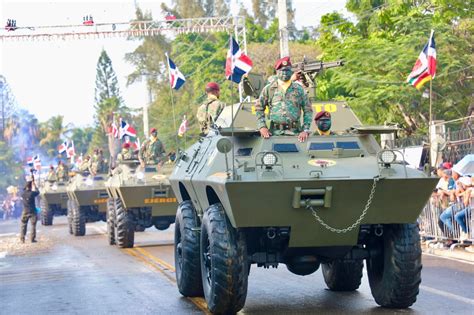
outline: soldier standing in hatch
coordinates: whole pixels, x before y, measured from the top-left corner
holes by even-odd
[[[31,226],[30,239],[32,243],[36,243],[36,231],[37,215],[36,210],[35,199],[39,194],[39,192],[34,181],[33,172],[31,172],[31,180],[27,181],[22,195],[23,203],[23,209],[21,217],[21,223],[20,240],[23,244],[25,242],[25,238],[27,231],[27,225],[29,220],[31,220]]]
[[[68,169],[66,165],[65,166],[61,160],[60,160],[56,169],[56,174],[58,181],[67,181],[68,177]]]
[[[201,136],[206,136],[208,133],[210,128],[225,107],[225,103],[219,101],[220,92],[220,88],[218,84],[214,82],[209,82],[206,86],[205,90],[207,94],[207,100],[199,107],[196,115],[198,120],[201,133]]]
[[[157,136],[157,131],[155,127],[150,130],[150,137],[144,141],[140,149],[139,156],[141,163],[148,164],[157,164],[162,162],[166,156],[166,152],[162,143]]]
[[[314,134],[317,135],[321,135],[325,136],[330,135],[334,135],[335,133],[330,130],[332,121],[331,120],[331,115],[329,112],[325,111],[321,111],[316,114],[314,119],[316,126],[316,130]]]
[[[50,169],[47,175],[47,181],[51,183],[55,182],[56,180],[57,182],[57,176],[53,165],[50,165]]]
[[[293,72],[291,66],[290,57],[285,57],[278,60],[275,65],[275,69],[277,72],[278,79],[266,85],[262,91],[256,106],[257,126],[263,138],[268,139],[272,134],[279,135],[298,135],[299,142],[305,142],[310,133],[310,128],[313,110],[307,95],[303,87],[299,84],[291,80]],[[267,106],[269,109],[270,129],[268,129],[265,119],[265,110]],[[300,122],[301,112],[303,112],[303,123]]]
[[[125,143],[122,145],[122,149],[120,153],[118,153],[117,157],[117,161],[120,162],[125,160],[129,160],[133,159],[133,151],[131,148],[130,143]]]

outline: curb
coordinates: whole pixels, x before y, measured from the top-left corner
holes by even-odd
[[[465,250],[464,248],[460,247],[455,247],[454,249],[446,248],[445,249],[433,248],[426,246],[426,244],[422,244],[422,249],[423,253],[431,254],[434,255],[447,258],[451,258],[461,260],[468,262],[474,263],[474,253]]]

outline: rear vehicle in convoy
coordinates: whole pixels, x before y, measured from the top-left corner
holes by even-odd
[[[113,170],[111,178],[107,181],[107,189],[109,197],[107,203],[107,212],[108,216],[107,223],[108,241],[110,245],[116,244],[120,247],[125,248],[130,248],[134,246],[135,232],[145,231],[144,230],[153,226],[159,230],[164,230],[174,223],[177,205],[175,196],[170,186],[168,178],[175,164],[151,165],[141,166],[138,160],[126,160],[120,162],[117,167]]]
[[[175,225],[175,255],[176,277],[179,290],[183,296],[204,296],[210,311],[217,313],[233,313],[239,311],[245,304],[250,266],[269,268],[284,263],[290,272],[300,275],[309,275],[321,268],[327,287],[333,291],[354,291],[360,286],[364,259],[366,263],[370,287],[376,303],[388,308],[407,308],[416,301],[421,279],[421,253],[418,227],[416,221],[437,182],[429,173],[407,167],[402,155],[398,151],[381,149],[374,135],[395,132],[397,128],[384,126],[363,126],[346,103],[313,103],[314,113],[324,110],[332,113],[334,135],[325,136],[311,135],[305,143],[299,142],[296,136],[275,136],[264,140],[255,129],[256,121],[251,103],[244,103],[226,107],[216,122],[217,128],[180,155],[170,179],[171,184],[179,202]]]
[[[52,181],[52,182],[42,179],[41,178],[39,190],[40,192],[39,201],[39,205],[41,209],[41,221],[42,225],[48,226],[53,224],[53,219],[55,215],[67,215],[67,203],[68,199],[67,192],[67,186],[68,182],[62,181]]]
[[[108,195],[104,185],[108,175],[105,173],[99,173],[94,176],[90,174],[83,174],[77,173],[70,179],[70,183],[67,187],[67,191],[68,199],[67,204],[68,214],[69,232],[75,236],[84,236],[86,233],[86,222],[106,221],[107,199]]]

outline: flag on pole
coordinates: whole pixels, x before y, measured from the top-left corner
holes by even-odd
[[[178,135],[180,137],[181,137],[185,134],[186,130],[187,132],[188,122],[185,115],[184,114],[183,119],[181,125],[179,126]]]
[[[178,90],[185,82],[186,81],[184,76],[180,71],[173,61],[169,58],[168,54],[166,54],[167,61],[168,65],[169,75],[170,84],[172,88]]]
[[[27,161],[28,166],[33,168],[37,170],[41,169],[41,160],[38,154],[36,155],[28,158]]]
[[[125,136],[137,137],[137,133],[135,129],[129,124],[125,121],[121,119],[120,121],[120,125],[119,136],[121,139]]]
[[[113,135],[114,138],[119,138],[119,131],[115,123],[116,122],[112,122],[110,126],[109,132]]]
[[[424,47],[419,56],[412,70],[406,81],[418,89],[419,89],[427,82],[431,80],[435,77],[436,73],[436,49],[434,35],[434,30],[432,30],[428,43]]]
[[[252,61],[248,56],[243,53],[235,39],[231,35],[229,42],[229,49],[227,53],[225,72],[226,78],[236,83],[240,83],[242,76],[247,73],[251,70],[253,65]]]
[[[61,154],[67,150],[68,145],[68,141],[66,140],[58,146],[58,150],[59,154]]]
[[[70,146],[68,147],[66,152],[67,156],[67,158],[71,158],[75,156],[75,151],[74,142],[71,140]]]

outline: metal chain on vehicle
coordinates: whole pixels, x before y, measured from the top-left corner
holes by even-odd
[[[366,215],[367,212],[370,207],[371,204],[374,196],[377,183],[380,179],[379,176],[375,176],[377,177],[374,177],[373,183],[369,197],[367,201],[367,203],[360,216],[353,224],[345,228],[339,229],[341,228],[336,228],[332,227],[323,221],[320,216],[316,213],[316,210],[309,204],[305,207],[310,210],[317,221],[324,227],[332,232],[339,233],[346,233],[352,231],[355,227],[359,225]]]

